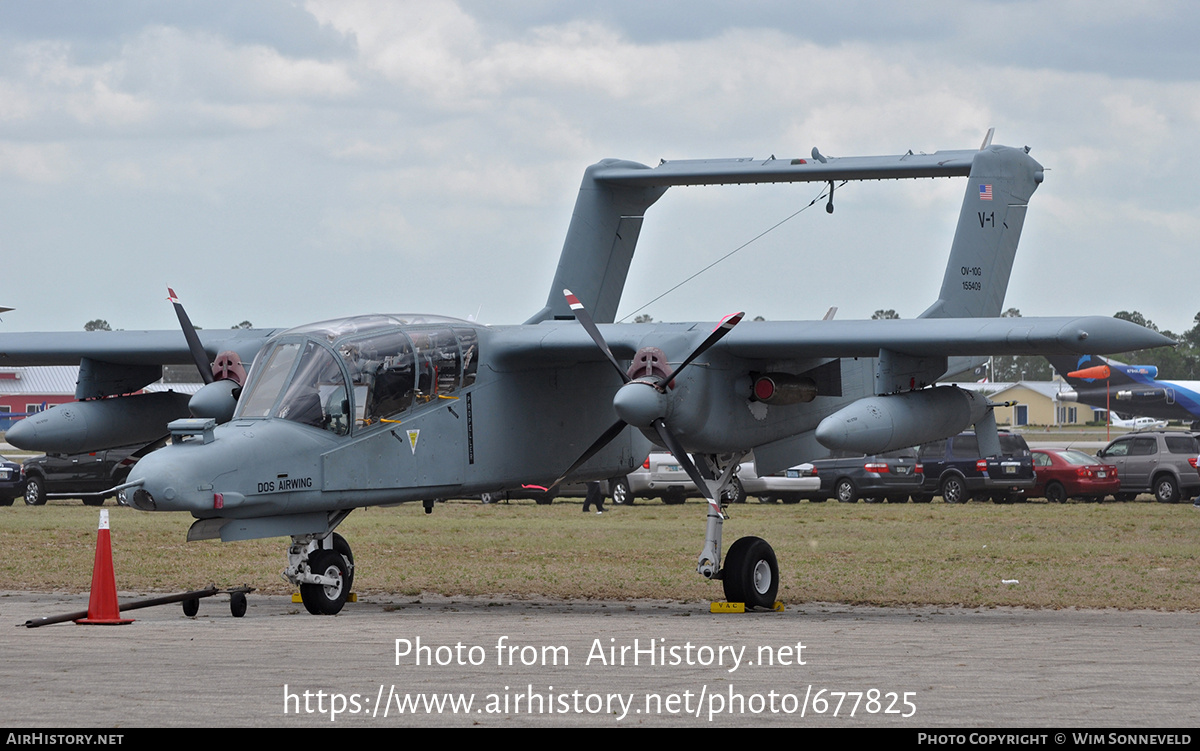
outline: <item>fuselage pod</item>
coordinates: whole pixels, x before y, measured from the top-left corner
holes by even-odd
[[[816,430],[816,439],[829,449],[875,454],[915,445],[956,434],[984,417],[988,410],[986,397],[950,385],[933,388],[891,395],[869,397],[858,400],[821,421]]]

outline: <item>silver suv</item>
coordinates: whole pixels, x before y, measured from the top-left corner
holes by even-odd
[[[1159,503],[1176,503],[1183,497],[1190,497],[1200,491],[1200,474],[1197,470],[1197,455],[1200,451],[1200,444],[1191,434],[1159,430],[1131,433],[1114,440],[1096,454],[1107,463],[1117,465],[1122,491],[1115,496],[1122,501],[1132,500],[1140,493],[1152,493]]]

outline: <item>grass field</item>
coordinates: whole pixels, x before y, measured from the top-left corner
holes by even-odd
[[[781,597],[785,602],[828,601],[858,604],[936,604],[969,606],[1102,607],[1200,610],[1200,516],[1189,504],[1119,503],[918,505],[810,504],[762,506],[753,502],[732,508],[725,530],[725,546],[744,534],[765,537],[775,548],[781,567]],[[487,506],[471,501],[447,501],[427,517],[419,505],[357,510],[338,529],[352,544],[357,563],[356,590],[362,593],[478,595],[567,598],[656,598],[686,600],[721,599],[720,584],[703,580],[693,570],[703,537],[705,509],[699,501],[672,507],[655,502],[610,509],[603,515],[581,514],[579,503],[562,500],[545,507],[526,501]],[[190,516],[139,512],[109,505],[118,588],[133,591],[181,591],[215,583],[219,586],[247,584],[267,592],[284,593],[285,539],[229,543],[184,541]],[[0,507],[0,531],[5,552],[0,579],[1,590],[86,591],[90,583],[98,513],[74,501],[54,501],[45,507]]]

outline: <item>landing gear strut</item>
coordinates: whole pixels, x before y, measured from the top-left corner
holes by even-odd
[[[709,579],[717,578],[722,580],[726,601],[743,603],[748,607],[773,608],[778,594],[779,572],[774,551],[766,541],[757,537],[741,537],[731,545],[722,565],[721,555],[723,521],[728,518],[725,490],[734,481],[734,474],[743,454],[721,457],[709,455],[693,457],[706,477],[717,477],[706,481],[710,496],[721,501],[710,501],[707,507],[706,540],[698,561],[697,572]]]
[[[347,601],[352,590],[354,578],[354,563],[353,554],[347,541],[339,533],[333,532],[319,538],[313,534],[292,536],[292,544],[289,549],[289,565],[283,572],[284,578],[300,589],[301,598],[308,612],[315,615],[336,615]]]

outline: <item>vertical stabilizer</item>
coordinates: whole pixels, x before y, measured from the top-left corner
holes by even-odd
[[[1029,199],[1043,179],[1043,168],[1022,149],[999,146],[989,146],[977,153],[973,160],[965,195],[939,298],[919,318],[996,317],[1001,313],[1012,267]]]
[[[667,187],[602,183],[595,178],[598,171],[614,168],[649,170],[647,166],[633,162],[607,159],[587,168],[585,172],[546,306],[525,323],[535,323],[550,319],[574,317],[563,296],[562,289],[570,289],[598,323],[610,323],[614,321],[640,231],[645,210],[666,192]]]

